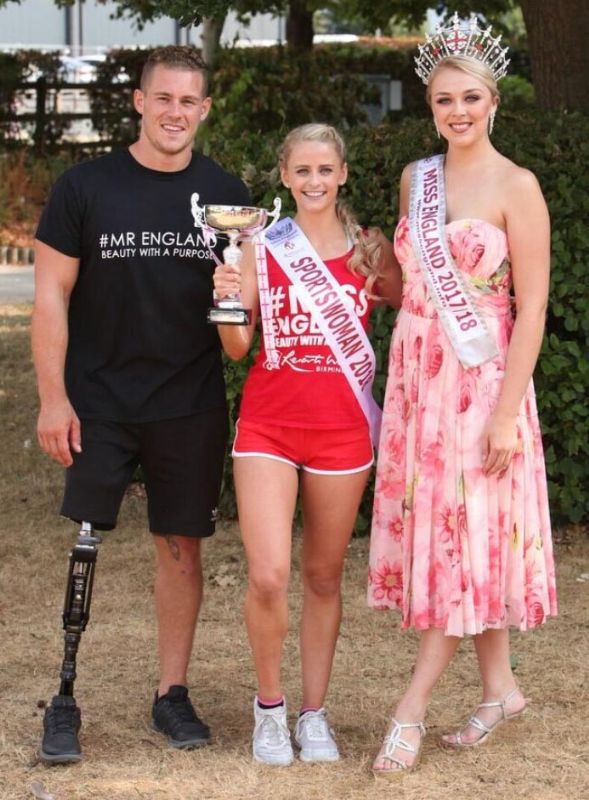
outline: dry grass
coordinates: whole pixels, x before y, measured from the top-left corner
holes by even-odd
[[[578,578],[589,571],[587,540],[577,536],[571,544],[557,546],[561,615],[535,634],[512,637],[519,679],[531,699],[529,715],[503,729],[483,748],[451,754],[437,748],[436,734],[457,724],[477,701],[477,672],[471,643],[466,642],[437,692],[428,719],[428,733],[421,770],[392,784],[375,781],[368,770],[393,702],[409,675],[417,641],[413,635],[399,632],[396,616],[369,611],[365,604],[366,540],[352,542],[346,569],[344,619],[328,702],[344,758],[336,765],[297,765],[285,770],[252,764],[249,747],[254,679],[241,614],[245,568],[236,525],[227,525],[206,545],[206,595],[190,675],[191,692],[202,715],[213,725],[214,743],[204,750],[185,753],[171,750],[148,726],[150,699],[157,677],[156,636],[151,600],[152,562],[150,539],[144,528],[144,502],[139,493],[127,498],[118,531],[106,536],[99,555],[92,619],[82,640],[76,694],[84,715],[82,736],[85,758],[78,766],[46,768],[37,759],[44,702],[57,690],[62,651],[60,617],[68,551],[76,532],[72,524],[55,517],[61,493],[62,473],[38,452],[34,439],[36,401],[28,352],[28,309],[4,307],[0,322],[0,409],[2,424],[0,579],[0,800],[31,798],[36,780],[57,800],[130,800],[141,797],[151,800],[291,800],[356,800],[398,796],[407,800],[439,800],[483,797],[492,800],[554,800],[589,797],[587,702],[588,625],[587,598],[589,583]],[[284,675],[292,712],[301,698],[295,633],[287,641]],[[300,614],[299,583],[292,579],[292,626]]]
[[[67,167],[74,163],[75,155],[62,154],[49,157],[37,157],[25,148],[0,152],[0,245],[19,247],[31,247],[38,220],[50,190],[56,178]]]

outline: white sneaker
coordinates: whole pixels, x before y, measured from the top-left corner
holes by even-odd
[[[267,764],[285,766],[289,765],[293,762],[294,757],[287,720],[286,704],[274,708],[266,709],[260,708],[256,697],[254,701],[254,712],[255,726],[253,736],[253,756],[256,761]]]
[[[315,711],[311,710],[306,712],[299,717],[296,725],[294,737],[296,742],[300,748],[300,759],[305,762],[320,761],[336,761],[340,759],[338,748],[333,736],[333,731],[328,725],[325,708],[321,708]]]

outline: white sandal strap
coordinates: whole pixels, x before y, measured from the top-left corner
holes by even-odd
[[[498,701],[493,701],[482,703],[477,706],[477,710],[480,708],[488,708],[497,707],[501,709],[503,719],[507,719],[506,715],[505,710],[506,705],[513,696],[519,691],[519,687],[515,687],[512,691],[507,694],[502,700]],[[476,717],[471,718],[476,720]]]
[[[478,717],[473,715],[469,720],[466,727],[469,725],[483,733],[490,733],[494,726],[490,727],[486,726]]]
[[[383,757],[397,764],[402,768],[407,768],[407,763],[392,756],[396,748],[415,755],[419,751],[416,747],[402,738],[403,729],[418,728],[420,732],[420,736],[425,736],[426,732],[425,728],[422,722],[412,723],[400,723],[393,719],[393,727],[391,731],[385,738],[383,742],[384,748],[383,753]]]
[[[476,707],[475,712],[464,726],[453,734],[455,742],[448,742],[459,746],[469,746],[481,742],[502,722],[518,716],[525,710],[525,706],[521,709],[511,714],[506,714],[506,706],[510,699],[520,691],[519,687],[516,687],[500,701],[492,701],[481,703]],[[501,717],[491,724],[487,726],[476,714],[479,710],[485,708],[501,708]],[[474,741],[464,742],[463,737],[463,733],[468,727],[470,726],[482,734]]]

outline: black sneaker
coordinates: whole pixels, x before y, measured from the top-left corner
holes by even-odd
[[[210,732],[208,726],[201,721],[197,715],[188,696],[188,690],[185,686],[175,685],[169,687],[167,694],[159,698],[156,693],[152,708],[152,726],[156,731],[166,734],[172,747],[189,749],[207,745],[210,741]]]
[[[46,710],[44,717],[44,733],[40,752],[41,760],[50,763],[68,763],[80,761],[82,756],[78,736],[81,724],[81,716],[80,711],[76,704],[74,697],[63,695],[55,695]]]

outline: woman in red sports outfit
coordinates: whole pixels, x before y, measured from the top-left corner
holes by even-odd
[[[215,296],[222,298],[240,292],[244,307],[254,309],[250,326],[219,325],[224,350],[233,359],[241,359],[250,348],[260,305],[259,286],[268,284],[261,303],[266,305],[262,348],[245,384],[233,452],[239,519],[250,572],[244,613],[259,683],[254,704],[253,758],[264,763],[287,765],[294,760],[280,675],[282,649],[287,630],[287,593],[291,563],[292,522],[300,483],[304,523],[301,567],[304,591],[300,638],[303,684],[302,704],[294,735],[303,761],[336,761],[340,756],[323,708],[341,619],[341,578],[346,550],[374,456],[367,417],[341,362],[347,360],[362,378],[360,341],[365,335],[373,296],[386,297],[389,302],[400,303],[401,279],[390,244],[378,229],[362,232],[350,213],[338,201],[338,191],[347,179],[344,143],[335,128],[313,124],[294,129],[285,139],[280,154],[281,180],[291,191],[296,204],[295,226],[286,219],[286,231],[295,227],[313,256],[291,260],[291,274],[269,253],[274,235],[268,235],[263,274],[253,246],[244,245],[242,266],[222,265],[215,271]],[[343,349],[339,356],[332,335]]]

